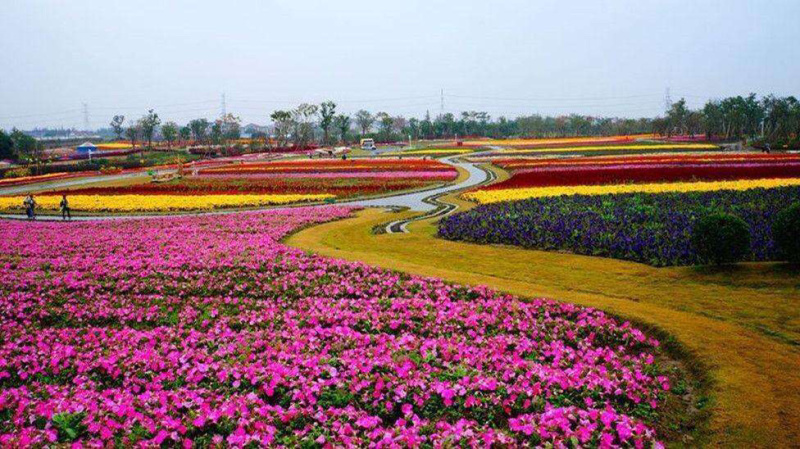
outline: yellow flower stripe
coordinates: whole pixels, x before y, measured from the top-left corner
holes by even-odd
[[[689,182],[642,184],[591,185],[575,186],[539,187],[495,190],[482,190],[465,193],[462,197],[482,204],[533,198],[573,195],[592,195],[638,193],[696,192],[723,190],[747,190],[757,188],[771,188],[800,185],[800,178],[788,178],[784,179],[768,179],[704,182]]]
[[[95,146],[99,149],[127,149],[132,148],[131,144],[129,143],[115,142],[106,142],[104,143],[100,143]]]
[[[598,137],[584,137],[562,138],[521,139],[496,139],[470,140],[464,141],[464,145],[496,145],[500,146],[507,145],[536,145],[559,144],[563,144],[587,142],[591,143],[612,142],[624,139],[628,139],[632,140],[639,139],[647,139],[654,138],[655,134],[639,134],[637,135]]]
[[[458,149],[454,149],[448,148],[449,149],[431,148],[426,149],[417,149],[404,151],[401,153],[406,154],[460,154],[472,152],[474,150],[463,148]]]
[[[511,148],[500,150],[497,153],[509,152],[514,153],[550,153],[554,152],[599,151],[621,151],[661,150],[680,149],[707,150],[714,149],[718,149],[718,145],[708,144],[661,144],[643,145],[640,144],[636,145],[611,145],[579,146],[551,148],[519,149],[515,149]]]
[[[72,195],[68,196],[70,208],[76,211],[99,212],[152,212],[175,211],[206,210],[224,208],[265,206],[301,202],[320,201],[335,197],[329,194],[221,194],[219,195]],[[34,197],[38,205],[36,209],[49,210],[59,210],[60,196],[56,195],[43,195]],[[0,197],[0,210],[21,210],[24,197],[20,196]]]

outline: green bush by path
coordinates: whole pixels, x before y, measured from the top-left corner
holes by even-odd
[[[773,226],[773,235],[779,256],[785,260],[796,263],[800,261],[800,202],[795,202],[788,208],[779,213]]]
[[[713,263],[718,265],[737,262],[743,259],[750,249],[751,239],[748,225],[740,218],[734,215],[722,213],[717,213],[702,218],[695,224],[692,234],[692,242],[699,258],[702,262]]]

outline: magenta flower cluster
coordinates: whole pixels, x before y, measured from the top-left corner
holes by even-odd
[[[308,254],[282,245],[278,240],[297,227],[347,216],[348,208],[304,208],[214,216],[80,223],[0,223],[0,427],[0,443],[3,447],[59,444],[139,446],[369,446],[380,447],[526,445],[660,447],[648,418],[661,405],[670,383],[654,361],[658,343],[637,329],[591,309],[544,300],[524,301],[483,288],[469,288]]]

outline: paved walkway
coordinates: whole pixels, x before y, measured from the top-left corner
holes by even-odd
[[[447,193],[472,187],[489,180],[491,174],[470,162],[457,161],[458,155],[439,160],[442,162],[466,170],[469,176],[459,183],[417,192],[405,193],[373,199],[338,202],[334,205],[340,205],[364,207],[377,207],[381,208],[398,207],[407,208],[414,211],[431,212],[442,206],[431,199]],[[75,216],[72,221],[91,221],[100,220],[160,218],[168,216],[184,216],[217,215],[235,213],[259,212],[259,210],[238,211],[228,210],[218,211],[176,214],[172,215],[126,215],[104,216]],[[48,185],[49,189],[83,184],[96,181],[99,179],[85,178],[84,179],[66,180]],[[115,179],[105,175],[99,180],[122,179],[141,175],[139,172],[130,174],[114,175]],[[40,215],[36,221],[61,221],[61,217],[53,215]],[[25,219],[24,215],[0,214],[0,218],[15,219]],[[5,192],[9,189],[1,190],[0,194],[26,193],[30,191],[20,187],[20,192]],[[321,207],[321,205],[308,207]]]
[[[41,191],[50,190],[83,185],[99,182],[113,181],[145,176],[148,174],[145,170],[141,172],[137,172],[108,175],[101,175],[88,177],[69,179],[58,181],[53,181],[37,185],[33,185],[13,186],[4,188],[0,188],[0,195],[25,195],[29,193],[36,193]],[[156,170],[157,175],[176,171],[173,168],[166,170]]]

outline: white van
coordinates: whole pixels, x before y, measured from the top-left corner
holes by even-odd
[[[374,139],[370,138],[366,139],[361,139],[360,143],[362,151],[363,150],[373,151],[377,149],[376,148],[375,144]]]

